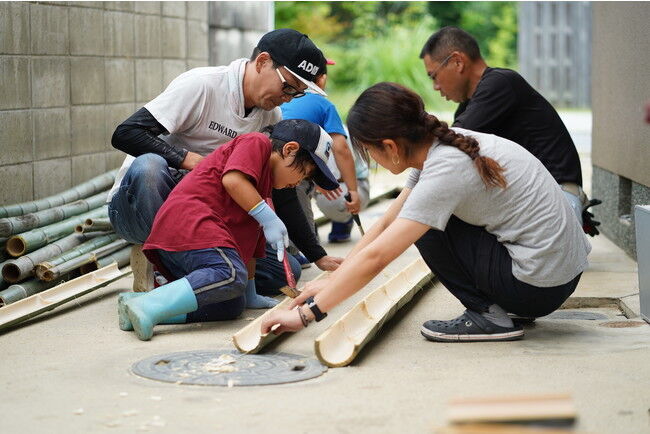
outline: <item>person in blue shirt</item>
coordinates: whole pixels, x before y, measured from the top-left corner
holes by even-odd
[[[353,223],[352,214],[357,214],[366,207],[369,199],[368,166],[359,156],[354,154],[347,140],[348,134],[333,103],[325,97],[308,91],[305,96],[291,101],[280,106],[282,111],[283,119],[304,119],[315,123],[322,127],[333,139],[332,151],[328,164],[331,171],[337,177],[342,189],[338,191],[329,191],[323,190],[307,181],[300,184],[296,189],[299,200],[308,218],[313,221],[313,214],[310,201],[311,197],[315,197],[317,205],[324,215],[332,221],[332,228],[328,237],[329,241],[333,243],[349,241]],[[327,59],[327,64],[322,66],[322,73],[315,79],[315,83],[322,89],[326,87],[327,77],[327,65],[333,65],[333,61]],[[346,201],[345,196],[349,192],[351,201]]]

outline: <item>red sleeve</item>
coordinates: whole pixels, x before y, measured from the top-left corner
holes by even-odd
[[[258,133],[250,133],[241,136],[240,139],[230,155],[223,169],[222,176],[228,172],[234,170],[239,171],[253,178],[256,185],[258,182],[265,165],[269,164],[269,160],[272,148],[271,142],[264,134]]]

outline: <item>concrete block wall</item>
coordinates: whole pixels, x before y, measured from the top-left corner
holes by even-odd
[[[208,2],[0,2],[0,205],[37,199],[57,193],[121,164],[125,155],[111,147],[110,139],[116,126],[140,107],[160,93],[173,78],[191,68],[208,65]]]
[[[634,211],[636,205],[650,205],[650,187],[636,182],[597,166],[593,166],[592,181],[593,197],[601,199],[603,203],[593,208],[596,219],[602,223],[598,229],[633,258],[636,259],[636,243]]]
[[[273,16],[274,10],[273,2],[236,2],[221,1],[209,3],[209,23],[210,65],[226,65],[236,59],[250,56],[261,36],[274,28],[274,20]]]

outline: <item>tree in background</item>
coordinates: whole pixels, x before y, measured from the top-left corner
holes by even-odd
[[[431,82],[425,73],[419,56],[420,50],[428,37],[436,30],[447,25],[459,26],[477,38],[483,55],[491,66],[516,68],[517,60],[516,44],[517,40],[516,4],[512,2],[343,2],[275,2],[276,28],[290,27],[309,35],[328,57],[336,60],[338,65],[329,69],[330,81],[328,92],[344,117],[360,92],[378,81],[392,81],[400,83],[413,89],[423,97],[428,109],[434,111],[453,111],[455,106],[431,92]]]

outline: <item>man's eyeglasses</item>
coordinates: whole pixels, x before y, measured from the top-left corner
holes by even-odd
[[[431,80],[435,82],[436,80],[437,75],[440,69],[450,60],[454,53],[452,53],[446,57],[439,65],[434,71],[428,74],[431,79]]]
[[[278,68],[275,69],[283,85],[282,90],[284,94],[292,97],[293,98],[299,98],[305,96],[305,92],[297,89],[293,86],[288,83],[287,82]]]

